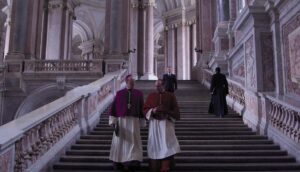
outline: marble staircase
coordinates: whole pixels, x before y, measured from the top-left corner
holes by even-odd
[[[266,136],[258,135],[245,125],[242,120],[241,116],[230,110],[228,115],[223,119],[207,113],[207,109],[210,97],[208,90],[196,82],[190,81],[179,81],[179,89],[176,93],[180,108],[181,114],[181,120],[176,122],[176,134],[179,140],[182,152],[175,156],[176,166],[173,172],[210,171],[280,171],[284,172],[291,171],[300,171],[300,163],[297,163],[293,157],[289,155],[271,140]],[[53,172],[94,172],[99,171],[108,172],[113,171],[111,163],[108,159],[113,130],[108,125],[108,117],[106,111],[101,117],[98,125],[89,134],[81,136],[76,142],[60,159],[53,167]],[[148,162],[146,149],[147,135],[147,128],[143,128],[141,131],[144,153],[144,160],[140,171],[148,171]],[[136,87],[144,91],[145,96],[154,89],[154,83],[149,81],[138,81]]]

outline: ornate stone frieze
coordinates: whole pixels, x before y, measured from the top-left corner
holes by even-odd
[[[245,97],[244,88],[240,85],[229,79],[228,80],[228,85],[229,93],[229,97],[231,97],[234,101],[239,103],[240,104],[244,106],[245,104]]]
[[[243,78],[245,77],[245,73],[244,60],[242,62],[234,67],[233,66],[233,71],[232,71],[234,76],[237,76]]]
[[[254,48],[254,40],[252,35],[245,43],[245,52],[246,70],[246,85],[254,89],[256,89],[257,85],[256,80],[257,82],[256,69],[256,62]]]

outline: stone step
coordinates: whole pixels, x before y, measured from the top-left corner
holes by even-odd
[[[182,119],[175,122],[175,124],[198,124],[200,122],[212,122],[210,123],[219,122],[219,123],[226,122],[239,122],[239,124],[245,126],[243,127],[247,127],[244,123],[243,125],[241,118],[225,118],[227,119],[217,117],[211,118],[202,118],[198,117],[196,118],[182,118]],[[101,128],[101,124],[108,124],[109,119],[101,119],[101,120],[97,126],[100,126]]]
[[[276,170],[276,172],[299,172],[299,170]],[[72,172],[76,170],[71,169],[67,170],[55,170],[52,172]],[[99,170],[83,170],[85,171],[79,170],[77,170],[75,171],[78,172],[99,172]],[[101,170],[101,172],[117,172],[114,170]],[[181,170],[172,170],[172,172],[186,172],[185,170],[179,171]],[[246,170],[238,171],[240,170],[235,170],[235,172],[251,172],[249,171],[244,171]],[[189,170],[189,172],[200,172],[197,170]],[[210,172],[223,172],[218,170],[216,170],[218,171],[210,170]],[[142,170],[141,170],[137,170],[134,172],[146,172]],[[267,172],[265,171],[259,171],[255,170],[255,172]]]
[[[237,123],[235,124],[218,124],[210,123],[212,124],[208,123],[203,123],[201,124],[175,124],[175,128],[192,127],[246,127],[244,126],[246,125]],[[100,128],[103,126],[98,124],[96,127],[100,127]]]
[[[292,163],[220,163],[216,164],[204,163],[176,163],[176,170],[183,170],[187,171],[192,170],[204,170],[208,171],[212,170],[229,171],[243,170],[247,169],[247,171],[268,170],[275,170],[273,171],[282,170],[300,170],[300,165],[296,163],[290,162]],[[112,164],[110,163],[101,163],[97,162],[93,163],[82,163],[60,162],[54,165],[54,169],[63,169],[84,170],[112,170]],[[142,170],[147,170],[148,168],[148,164],[144,163],[142,163],[141,171]]]
[[[253,156],[242,156],[244,157],[237,156],[225,156],[221,157],[209,156],[201,156],[195,157],[185,156],[181,156],[180,154],[174,158],[176,162],[185,163],[214,163],[212,164],[219,163],[261,163],[272,162],[274,163],[279,162],[277,163],[284,162],[295,162],[294,158],[290,156],[259,156],[261,157]],[[111,162],[108,158],[107,156],[62,156],[60,160],[62,162]],[[144,162],[148,163],[148,158],[144,158]]]
[[[185,136],[200,135],[204,136],[205,135],[212,135],[216,134],[221,135],[255,135],[256,133],[252,131],[176,131],[176,136],[185,135]],[[90,135],[107,135],[112,134],[112,131],[92,131],[91,130]],[[148,135],[148,131],[143,130],[142,132],[141,130],[141,135]]]
[[[200,145],[241,145],[258,144],[260,145],[265,144],[272,144],[274,143],[270,140],[179,140],[180,145],[193,145],[191,144]],[[106,144],[110,145],[111,144],[111,140],[93,140],[81,139],[76,141],[76,144]],[[142,140],[142,142],[145,146],[147,144],[147,140]]]
[[[263,139],[267,139],[267,137],[266,136],[252,135],[242,135],[238,136],[234,135],[226,135],[228,136],[220,135],[215,135],[211,136],[177,136],[178,140],[230,140],[238,140],[245,139],[252,140]],[[101,140],[106,138],[107,139],[112,139],[112,135],[87,135],[79,137],[82,139],[96,139]],[[142,136],[142,139],[147,139],[147,136]]]
[[[175,94],[177,98],[181,114],[181,120],[175,122],[175,131],[182,151],[175,156],[176,162],[176,168],[171,172],[190,172],[209,171],[213,172],[236,171],[275,171],[290,172],[300,171],[300,164],[295,162],[295,158],[290,156],[271,140],[266,136],[259,136],[243,123],[242,117],[229,108],[229,114],[223,118],[207,113],[209,103],[211,97],[208,90],[196,82],[190,82],[180,81],[179,89]],[[61,158],[59,162],[54,165],[54,172],[94,172],[98,171],[107,172],[112,172],[112,163],[108,159],[112,137],[113,129],[108,124],[109,107],[101,116],[99,123],[89,134],[81,136]],[[144,160],[141,169],[135,172],[148,172],[147,143],[148,126],[141,129],[141,135],[143,146],[143,152]],[[144,98],[149,93],[154,91],[154,82],[144,81],[140,83],[138,81],[136,86],[141,88],[144,93]]]
[[[245,127],[225,127],[227,128],[221,127],[217,127],[219,128],[213,127],[203,127],[199,126],[201,127],[197,127],[181,128],[176,128],[175,131],[176,133],[180,131],[253,131],[249,128]],[[111,127],[107,125],[106,126],[98,127],[94,128],[94,131],[103,131],[107,130],[109,131],[113,131],[112,127]],[[148,128],[142,128],[139,130],[144,131],[148,131]]]
[[[278,150],[202,150],[198,151],[190,150],[182,150],[180,153],[181,156],[212,156],[216,157],[225,156],[257,156],[255,157],[262,156],[286,156],[287,152],[286,151]],[[66,155],[70,155],[89,156],[109,156],[109,151],[111,150],[70,150],[66,152]],[[147,152],[145,149],[143,152],[144,157],[147,157]]]
[[[260,144],[244,145],[197,145],[191,144],[189,145],[180,145],[181,150],[196,150],[194,151],[203,150],[274,150],[279,149],[281,148],[277,145]],[[100,150],[105,149],[109,150],[110,149],[110,145],[106,144],[74,144],[71,146],[71,150],[79,150],[77,149],[84,150]],[[146,149],[146,145],[143,145],[143,148]]]

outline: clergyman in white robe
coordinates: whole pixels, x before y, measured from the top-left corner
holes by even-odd
[[[162,171],[160,172],[169,171],[172,166],[171,161],[173,163],[174,155],[180,152],[180,147],[177,138],[175,134],[175,121],[180,119],[179,109],[175,95],[173,93],[165,92],[163,89],[162,80],[158,80],[155,84],[156,84],[157,92],[150,93],[145,102],[144,107],[144,112],[146,115],[146,117],[149,121],[149,130],[147,150],[148,152],[148,156],[150,159],[150,171],[155,172]]]

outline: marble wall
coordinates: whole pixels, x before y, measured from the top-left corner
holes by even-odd
[[[282,39],[284,66],[286,71],[285,74],[286,93],[289,94],[293,94],[299,96],[300,96],[300,22],[299,17],[300,19],[300,13],[297,13],[286,23],[282,26],[282,31],[283,41]]]

